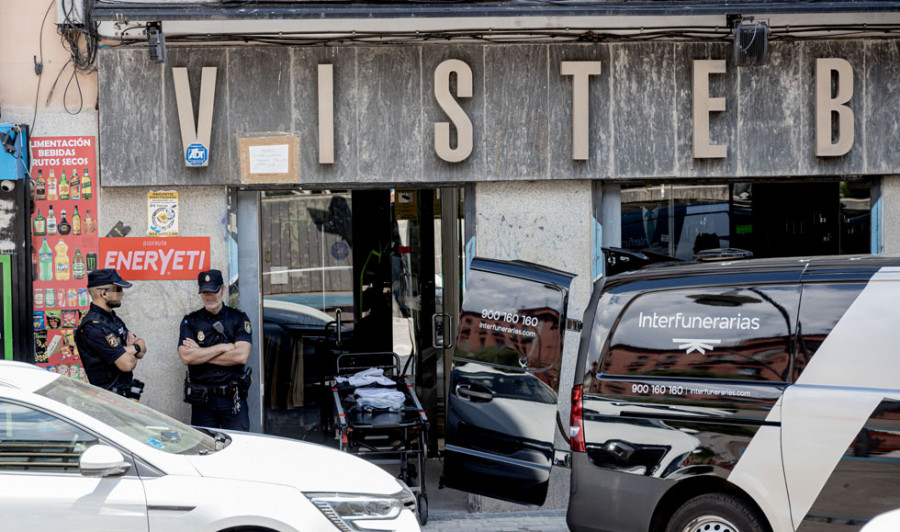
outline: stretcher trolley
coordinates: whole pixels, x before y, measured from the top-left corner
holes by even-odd
[[[428,502],[425,485],[425,466],[428,419],[405,372],[401,372],[399,355],[391,352],[341,354],[337,359],[337,374],[332,385],[340,450],[354,454],[378,464],[399,464],[399,477],[416,495],[418,521],[423,526],[428,520]]]

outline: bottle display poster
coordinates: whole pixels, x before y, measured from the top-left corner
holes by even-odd
[[[178,193],[174,191],[169,191],[165,192],[147,192],[148,204],[148,229],[147,236],[178,236]]]
[[[51,371],[82,380],[87,380],[74,340],[74,332],[90,305],[87,283],[87,274],[98,267],[99,242],[97,217],[96,138],[92,136],[36,137],[31,139],[32,163],[31,175],[34,193],[34,209],[31,215],[33,294],[34,363]]]

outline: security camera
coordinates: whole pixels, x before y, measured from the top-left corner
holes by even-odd
[[[11,180],[3,180],[0,184],[0,191],[6,192],[10,192],[14,190],[15,188],[15,182]]]

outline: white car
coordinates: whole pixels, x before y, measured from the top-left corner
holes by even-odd
[[[238,432],[225,433],[192,428],[140,404],[101,389],[24,363],[0,361],[0,528],[6,530],[189,531],[335,531],[374,530],[419,531],[413,494],[406,486],[385,471],[357,457],[322,446],[290,440]]]
[[[895,532],[900,530],[900,509],[896,509],[879,515],[871,520],[862,528],[860,532]]]

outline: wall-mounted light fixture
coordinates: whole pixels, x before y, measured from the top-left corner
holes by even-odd
[[[766,64],[768,57],[768,37],[771,30],[765,22],[754,22],[753,17],[737,18],[733,31],[734,35],[733,62],[735,66],[756,66]]]
[[[164,63],[167,61],[167,56],[165,42],[165,37],[160,22],[147,23],[146,33],[148,41],[150,61]]]

